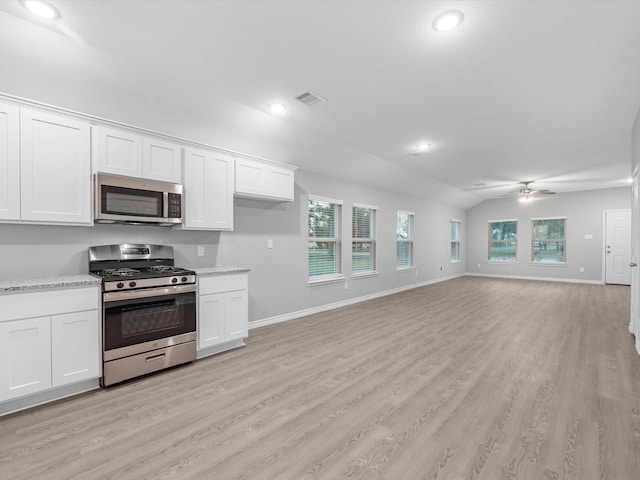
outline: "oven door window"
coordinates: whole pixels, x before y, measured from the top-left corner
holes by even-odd
[[[163,218],[164,198],[163,192],[151,191],[120,187],[114,186],[102,185],[101,190],[101,212],[105,214],[110,214],[134,216]]]
[[[105,351],[196,331],[196,295],[194,291],[180,294],[146,298],[131,299],[105,303],[104,326],[104,344]]]

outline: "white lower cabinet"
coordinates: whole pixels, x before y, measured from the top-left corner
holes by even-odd
[[[0,323],[0,401],[39,392],[51,387],[52,383],[51,374],[51,338],[50,317],[41,317]]]
[[[248,274],[238,274],[199,278],[198,333],[198,349],[201,350],[232,342],[231,348],[242,344],[242,340],[248,336]]]
[[[54,387],[98,377],[100,376],[100,358],[96,351],[99,347],[100,330],[99,325],[100,321],[97,309],[88,311],[70,313],[51,317],[52,383]]]
[[[94,379],[100,377],[100,355],[101,349],[100,336],[99,287],[68,290],[10,294],[0,296],[0,402],[44,391],[84,380]]]

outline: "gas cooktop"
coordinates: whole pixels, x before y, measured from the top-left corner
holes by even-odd
[[[174,265],[173,247],[161,245],[139,244],[121,244],[90,247],[89,252],[89,273],[103,279],[103,291],[125,290],[167,286],[182,284],[192,284],[196,282],[195,271]]]

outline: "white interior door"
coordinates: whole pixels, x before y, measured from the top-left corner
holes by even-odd
[[[639,202],[640,204],[638,189],[638,169],[636,168],[633,175],[632,192],[632,230],[631,239],[632,237],[631,270],[631,310],[629,330],[635,335],[636,349],[640,354],[640,314],[639,310],[640,304],[640,267],[638,267],[640,247],[640,233]]]
[[[605,283],[612,284],[631,285],[631,210],[618,210],[614,211],[605,212],[606,233],[605,238]]]

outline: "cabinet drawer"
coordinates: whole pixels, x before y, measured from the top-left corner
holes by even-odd
[[[69,290],[54,290],[0,295],[0,322],[18,319],[52,315],[77,311],[95,310],[99,309],[99,286],[83,288],[76,288]]]
[[[200,295],[204,295],[213,293],[217,293],[240,290],[248,290],[248,276],[245,274],[235,274],[233,275],[225,275],[210,277],[203,277],[198,279],[198,290]]]

